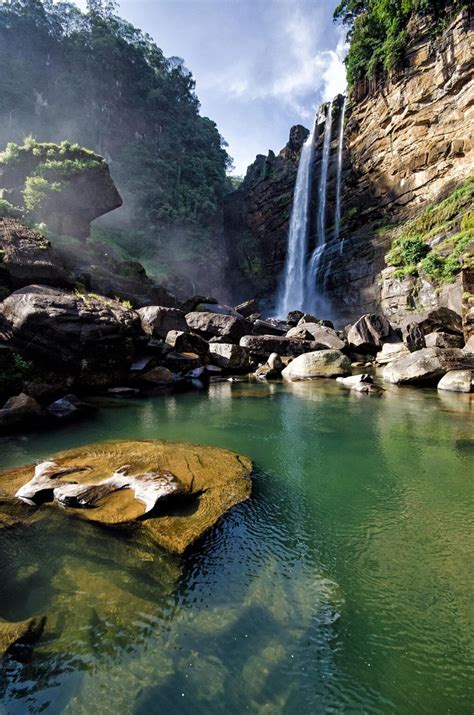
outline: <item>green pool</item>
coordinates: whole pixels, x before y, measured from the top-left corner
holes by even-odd
[[[250,456],[255,464],[253,499],[235,508],[182,559],[162,552],[147,542],[102,529],[51,510],[40,511],[28,526],[0,531],[0,616],[13,621],[44,613],[48,618],[43,638],[23,658],[4,660],[0,667],[0,713],[105,713],[142,715],[151,713],[234,714],[397,713],[401,715],[472,714],[473,695],[472,490],[474,404],[467,395],[437,395],[435,391],[391,388],[380,398],[354,394],[330,381],[288,385],[221,382],[205,390],[143,400],[106,402],[91,420],[59,430],[0,440],[0,466],[7,467],[44,458],[59,450],[105,439],[158,438],[222,446]]]

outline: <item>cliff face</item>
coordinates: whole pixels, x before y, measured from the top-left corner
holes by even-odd
[[[406,70],[379,86],[359,85],[352,93],[346,110],[341,237],[345,243],[330,241],[326,252],[327,293],[335,314],[342,320],[348,320],[363,312],[380,309],[383,289],[382,271],[385,267],[384,257],[389,248],[390,234],[381,228],[412,218],[424,206],[445,196],[471,173],[473,162],[474,89],[473,76],[473,32],[469,16],[466,11],[448,27],[442,36],[432,41],[428,24],[410,28],[416,38],[410,46]],[[260,254],[261,263],[256,267],[265,277],[248,282],[246,294],[253,292],[269,296],[276,285],[283,267],[286,249],[287,227],[296,170],[296,159],[286,160],[281,152],[278,159],[283,163],[276,178],[272,175],[244,184],[238,194],[229,198],[226,226],[232,234],[233,249],[238,251],[242,235]],[[330,238],[333,212],[335,162],[340,103],[336,102],[333,118],[333,137],[327,197],[327,229]],[[312,179],[318,186],[321,137],[320,130],[317,135],[316,160]],[[447,289],[445,302],[453,303],[453,294]],[[436,300],[430,295],[428,302]]]
[[[258,155],[254,163],[248,168],[246,176],[240,188],[228,196],[224,206],[224,231],[227,253],[229,257],[228,272],[231,292],[237,301],[251,295],[268,298],[274,295],[285,258],[289,219],[300,151],[309,131],[300,125],[291,128],[289,142],[276,157],[271,150],[267,156]]]

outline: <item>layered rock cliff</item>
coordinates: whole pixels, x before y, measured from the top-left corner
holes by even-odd
[[[330,239],[334,212],[337,131],[333,131],[327,197],[327,225],[329,242],[325,254],[326,290],[334,315],[343,321],[370,310],[380,310],[390,290],[384,283],[382,273],[392,237],[387,228],[412,218],[424,207],[443,198],[471,174],[473,162],[474,89],[473,81],[473,28],[469,12],[465,11],[433,42],[428,22],[409,29],[413,37],[404,71],[377,85],[361,84],[351,92],[346,112],[341,235],[343,245]],[[232,273],[233,286],[238,297],[251,292],[271,299],[275,293],[285,260],[288,220],[296,171],[296,156],[285,150],[277,157],[258,158],[239,191],[229,197],[225,213],[226,234],[238,259]],[[434,285],[425,289],[428,305],[441,301],[459,309],[464,288],[459,277],[452,288],[439,290]],[[313,183],[317,187],[322,138],[321,125],[317,132]],[[333,127],[339,126],[341,99],[334,103]],[[390,273],[393,294],[399,289]],[[413,299],[406,309],[422,308],[423,304],[413,306]],[[269,166],[269,171],[257,172],[258,166]],[[310,245],[314,242],[314,230],[311,226]],[[397,316],[404,311],[396,307]]]

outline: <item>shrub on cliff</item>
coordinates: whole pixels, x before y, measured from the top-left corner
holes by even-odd
[[[423,271],[433,282],[448,282],[453,280],[460,271],[462,267],[472,263],[472,246],[474,242],[474,212],[471,208],[474,204],[474,177],[471,177],[443,200],[426,208],[415,218],[395,229],[390,250],[386,256],[386,263],[397,268],[395,276],[401,278]]]
[[[432,35],[439,33],[446,21],[455,12],[470,4],[464,0],[341,0],[334,13],[334,19],[341,22],[348,27],[349,50],[346,60],[348,80],[350,86],[365,78],[372,79],[403,66],[405,54],[410,37],[407,27],[411,19],[429,14]]]

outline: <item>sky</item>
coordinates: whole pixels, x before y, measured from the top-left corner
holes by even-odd
[[[277,152],[287,143],[290,126],[300,123],[310,128],[317,106],[345,90],[346,83],[343,59],[345,52],[344,31],[333,23],[331,16],[338,0],[120,0],[120,14],[136,26],[150,34],[167,57],[180,56],[196,80],[196,92],[201,103],[201,113],[215,121],[221,134],[229,144],[228,151],[234,160],[233,174],[242,175],[258,153],[267,155],[269,148]],[[85,0],[76,0],[80,7],[85,8]]]

